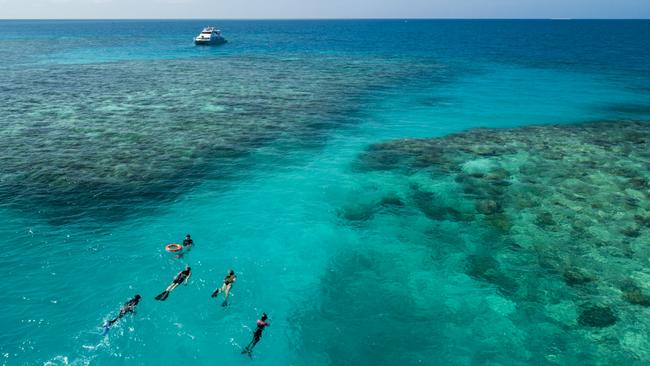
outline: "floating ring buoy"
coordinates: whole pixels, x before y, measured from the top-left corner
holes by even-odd
[[[182,250],[182,246],[180,244],[172,243],[165,246],[166,251],[171,252],[177,252]]]

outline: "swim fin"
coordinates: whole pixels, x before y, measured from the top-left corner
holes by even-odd
[[[212,298],[216,298],[219,293],[220,289],[216,289],[212,294],[211,296]]]
[[[226,307],[228,304],[227,300],[224,300],[221,305],[222,307]]]
[[[163,291],[163,292],[155,297],[156,301],[157,300],[163,301],[166,300],[169,294],[169,292],[167,291]]]
[[[110,329],[110,325],[107,323],[106,322],[103,326],[102,336],[104,336],[108,334]]]

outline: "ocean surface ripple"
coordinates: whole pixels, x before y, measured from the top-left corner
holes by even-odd
[[[251,360],[241,354],[262,311],[270,314],[271,324],[253,354],[253,362],[269,365],[647,365],[650,361],[650,296],[648,263],[650,152],[650,21],[454,21],[400,20],[297,21],[2,21],[0,29],[0,233],[6,239],[0,260],[2,304],[0,350],[3,365],[95,365],[249,364]],[[229,43],[219,47],[194,47],[191,38],[207,24],[220,26]],[[163,303],[153,299],[186,263],[194,269],[189,285],[180,287]],[[104,336],[101,325],[137,292],[144,297],[135,314],[124,317]],[[226,308],[209,296],[230,267],[239,275]],[[196,247],[179,259],[164,251],[164,245],[181,240],[191,232]]]

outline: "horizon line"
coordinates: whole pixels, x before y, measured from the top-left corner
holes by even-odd
[[[86,21],[91,20],[102,21],[113,21],[126,20],[130,21],[165,20],[172,21],[176,20],[180,21],[189,20],[208,20],[231,21],[285,21],[289,20],[298,21],[323,20],[344,20],[348,21],[361,20],[553,20],[560,21],[583,20],[625,20],[646,21],[650,20],[650,18],[580,18],[564,17],[536,18],[514,17],[510,18],[490,17],[462,18],[464,17],[380,17],[340,18],[316,17],[294,18],[289,17],[285,18],[208,18],[195,17],[163,18],[102,18],[98,17],[96,18],[0,18],[0,21],[18,21],[29,20],[36,21],[40,20],[47,21]]]

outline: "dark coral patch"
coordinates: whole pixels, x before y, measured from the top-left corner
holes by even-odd
[[[644,293],[640,289],[637,288],[624,291],[623,295],[623,299],[628,302],[635,305],[640,305],[646,307],[650,307],[650,296]]]
[[[583,309],[580,314],[578,318],[578,323],[584,326],[602,328],[610,326],[615,324],[618,320],[618,319],[614,312],[608,307],[592,305]]]
[[[585,284],[593,281],[594,279],[579,269],[575,268],[571,268],[566,270],[563,274],[563,278],[566,284],[570,286],[576,286]]]

